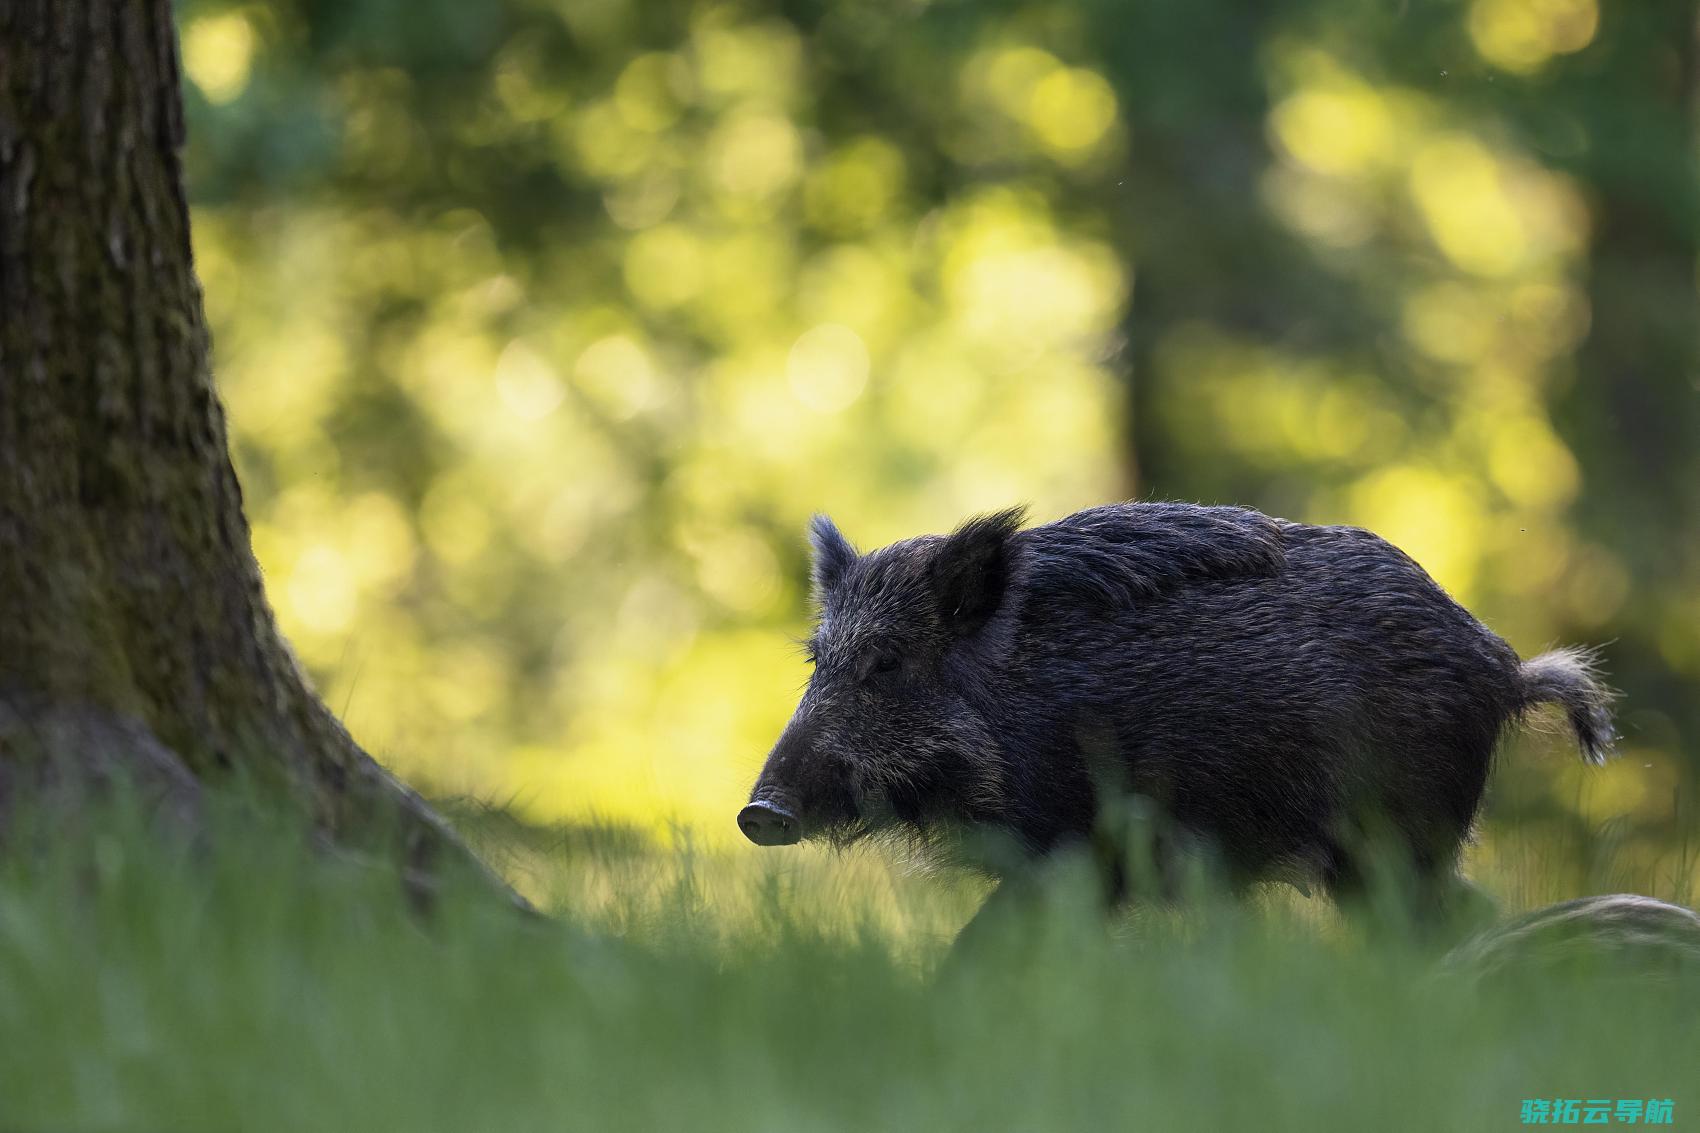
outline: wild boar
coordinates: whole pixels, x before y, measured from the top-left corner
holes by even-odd
[[[1526,661],[1444,592],[1412,558],[1365,529],[1286,522],[1245,508],[1128,502],[1094,508],[1025,531],[1020,508],[972,519],[947,536],[918,536],[861,556],[827,517],[812,522],[813,584],[819,619],[807,644],[814,674],[737,820],[751,842],[778,846],[813,837],[845,841],[885,831],[1000,830],[1029,858],[1089,839],[1108,792],[1150,799],[1176,831],[1210,847],[1234,884],[1277,878],[1318,882],[1336,897],[1357,891],[1364,878],[1357,852],[1371,830],[1394,842],[1419,880],[1448,881],[1477,812],[1496,745],[1509,726],[1542,702],[1561,705],[1586,759],[1603,761],[1613,738],[1606,691],[1586,651],[1561,648]]]

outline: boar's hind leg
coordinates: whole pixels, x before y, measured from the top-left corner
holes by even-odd
[[[1386,930],[1420,941],[1444,945],[1454,943],[1494,920],[1496,910],[1493,900],[1458,873],[1455,847],[1437,853],[1406,846],[1410,853],[1396,853],[1361,839],[1352,851],[1334,842],[1328,848],[1322,883],[1344,914],[1362,920],[1378,931]]]

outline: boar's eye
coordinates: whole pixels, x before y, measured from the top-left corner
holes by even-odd
[[[901,660],[897,655],[889,653],[883,653],[876,656],[869,668],[870,673],[878,675],[887,675],[896,672],[901,666]]]

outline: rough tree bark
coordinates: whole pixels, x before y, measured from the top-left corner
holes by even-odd
[[[109,778],[118,767],[182,816],[194,812],[201,784],[237,769],[300,807],[322,833],[344,844],[373,829],[400,830],[412,868],[431,868],[442,855],[470,856],[434,812],[366,755],[310,689],[265,601],[213,381],[179,157],[185,135],[170,0],[5,0],[0,5],[0,823],[20,798]]]

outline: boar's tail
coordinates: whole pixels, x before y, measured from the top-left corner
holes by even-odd
[[[1525,707],[1550,702],[1559,704],[1566,713],[1587,761],[1596,764],[1603,763],[1610,753],[1615,736],[1609,709],[1614,693],[1600,680],[1597,659],[1591,651],[1577,648],[1562,648],[1547,652],[1521,663],[1520,675]]]

